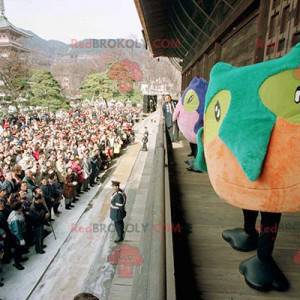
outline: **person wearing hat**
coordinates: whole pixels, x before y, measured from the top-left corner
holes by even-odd
[[[73,300],[98,300],[100,299],[95,296],[89,293],[81,293],[77,295],[76,295]]]
[[[142,139],[143,146],[142,147],[142,151],[148,151],[148,150],[147,146],[149,133],[147,127],[145,127],[145,131]]]
[[[112,221],[114,221],[115,228],[118,236],[118,239],[115,240],[116,243],[122,242],[124,239],[124,222],[123,220],[126,216],[125,203],[126,205],[126,194],[120,188],[120,182],[115,180],[112,180],[112,186],[114,191],[112,195],[110,209],[110,217]]]

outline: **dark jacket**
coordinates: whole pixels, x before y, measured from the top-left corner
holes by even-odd
[[[172,100],[170,103],[173,109],[173,112],[167,107],[168,103],[164,102],[162,108],[165,120],[165,123],[168,128],[172,127],[173,125],[173,121],[172,119],[174,110],[175,110],[176,105],[174,101]]]
[[[125,204],[126,206],[126,195],[122,192],[124,191],[119,190],[119,191],[114,193],[112,196],[111,200],[110,217],[113,221],[119,221],[124,219],[126,215]]]
[[[26,223],[25,218],[23,213],[18,211],[12,211],[9,216],[7,222],[8,222],[8,226],[10,231],[17,241],[20,241],[24,239],[24,237],[26,230]]]
[[[48,207],[51,207],[53,200],[53,196],[51,190],[51,188],[49,184],[45,185],[41,185],[40,187],[43,193],[43,196]]]
[[[47,212],[47,210],[44,205],[38,206],[34,203],[33,202],[30,208],[29,214],[31,222],[31,224],[35,227],[42,226],[45,222],[45,216]]]
[[[60,199],[62,194],[62,189],[61,185],[57,182],[52,183],[54,184],[49,184],[50,191],[51,197],[52,198],[55,200]]]
[[[23,182],[26,182],[28,187],[28,190],[29,188],[32,192],[33,191],[38,187],[31,178],[30,178],[26,176],[23,178]]]
[[[7,194],[10,194],[14,192],[14,184],[13,182],[8,180],[3,180],[5,181],[1,181],[0,184],[0,190],[5,190]]]
[[[10,211],[6,209],[0,211],[0,227],[4,229],[7,234],[9,231],[8,224],[7,220],[10,213]]]

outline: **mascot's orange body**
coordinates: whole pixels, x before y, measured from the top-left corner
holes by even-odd
[[[198,152],[194,164],[197,169],[208,172],[213,187],[219,196],[232,205],[243,209],[244,221],[244,228],[225,230],[222,234],[223,239],[237,251],[252,251],[257,249],[257,255],[245,261],[240,264],[240,271],[245,277],[246,282],[252,287],[259,290],[275,289],[282,292],[289,288],[289,283],[274,260],[272,254],[282,213],[300,211],[300,57],[300,43],[284,57],[254,65],[237,68],[225,63],[217,63],[212,70],[205,101],[204,116],[204,125],[197,133]],[[256,221],[259,211],[261,215],[261,232],[256,231]],[[268,230],[276,227],[275,231]]]

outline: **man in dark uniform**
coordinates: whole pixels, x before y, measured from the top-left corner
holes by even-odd
[[[145,127],[145,131],[142,139],[143,146],[142,147],[142,151],[148,151],[148,150],[147,146],[149,133],[147,127]]]
[[[124,241],[124,223],[123,219],[125,218],[126,214],[125,208],[126,200],[126,196],[124,192],[120,189],[120,182],[112,180],[112,186],[114,190],[113,194],[112,195],[111,202],[110,217],[112,221],[114,221],[115,228],[118,236],[118,239],[114,241],[117,243]]]
[[[162,108],[165,121],[165,123],[167,130],[172,142],[174,142],[178,140],[178,128],[177,121],[175,122],[173,122],[173,114],[176,107],[176,101],[174,101],[170,95],[166,95],[165,97],[165,101],[163,104]]]

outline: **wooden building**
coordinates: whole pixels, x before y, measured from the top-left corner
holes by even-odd
[[[291,284],[290,290],[284,293],[276,291],[262,293],[248,287],[238,269],[240,262],[255,254],[235,251],[220,238],[224,229],[240,227],[243,221],[241,210],[227,204],[217,196],[211,185],[207,174],[193,173],[187,171],[185,161],[190,148],[187,142],[183,139],[180,144],[169,145],[168,162],[165,166],[169,170],[171,201],[172,224],[185,224],[189,228],[181,234],[173,234],[175,273],[176,297],[170,297],[165,299],[237,300],[300,299],[300,278],[299,274],[300,264],[300,242],[299,237],[300,227],[299,214],[284,214],[280,226],[280,230],[274,253],[276,260]],[[250,64],[281,56],[300,40],[300,0],[134,0],[144,29],[144,37],[154,56],[166,56],[182,73],[182,89],[184,89],[193,77],[197,75],[208,79],[211,68],[218,61],[224,61],[239,66]]]
[[[300,41],[300,0],[176,0],[172,1],[164,0],[135,0],[137,9],[143,26],[145,39],[154,56],[166,56],[182,71],[182,90],[186,87],[192,78],[197,75],[208,79],[211,68],[219,60],[240,66],[266,60],[284,55],[293,45]]]

